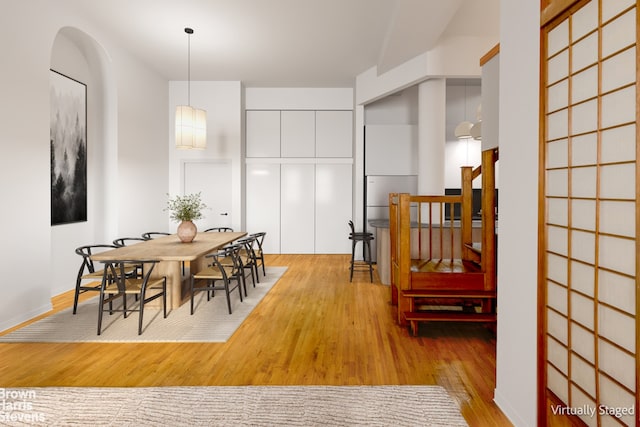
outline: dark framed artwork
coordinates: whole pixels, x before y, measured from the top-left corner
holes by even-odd
[[[51,69],[50,76],[50,130],[51,162],[51,225],[55,225],[87,221],[87,90],[86,85]]]

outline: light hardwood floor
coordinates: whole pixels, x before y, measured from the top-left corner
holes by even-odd
[[[368,280],[368,273],[355,273],[353,283],[349,282],[349,255],[273,255],[266,258],[267,265],[289,266],[286,273],[226,343],[97,344],[93,343],[22,343],[0,344],[0,387],[71,386],[169,386],[192,385],[438,385],[445,387],[460,407],[462,414],[471,426],[507,426],[511,425],[493,402],[495,383],[495,335],[480,324],[425,324],[416,338],[395,323],[388,287]],[[54,311],[72,305],[72,293],[54,299]]]

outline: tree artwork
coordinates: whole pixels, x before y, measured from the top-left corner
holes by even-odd
[[[61,74],[51,69],[50,100],[50,112],[51,116],[50,129],[51,165],[51,225],[56,225],[83,221],[87,221],[87,155],[86,102],[86,85]]]

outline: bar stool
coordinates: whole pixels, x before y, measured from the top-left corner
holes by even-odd
[[[369,270],[370,280],[373,283],[373,267],[370,242],[374,239],[373,233],[367,232],[355,232],[353,223],[350,219],[349,224],[351,231],[349,238],[352,242],[352,255],[350,265],[350,282],[352,282],[353,274],[354,270]],[[363,246],[363,261],[355,261],[355,253],[357,242],[362,242]]]

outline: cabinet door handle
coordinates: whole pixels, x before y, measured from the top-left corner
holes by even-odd
[[[224,212],[226,213],[222,213],[219,215],[224,216],[228,216],[228,213]]]

